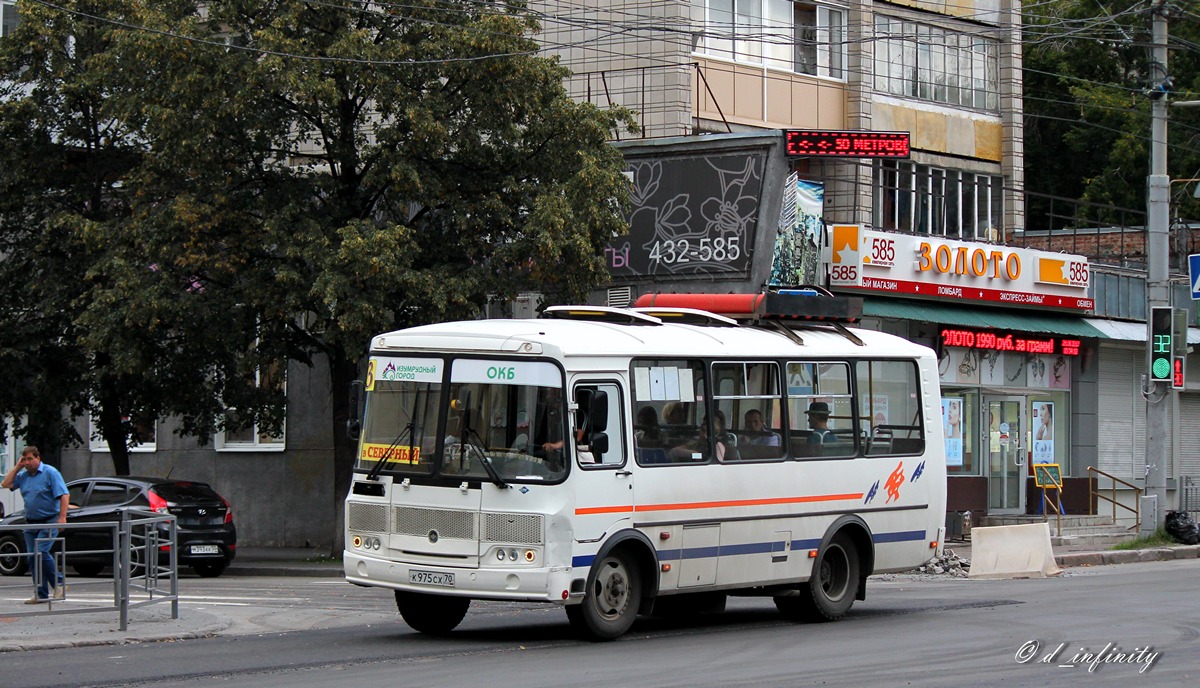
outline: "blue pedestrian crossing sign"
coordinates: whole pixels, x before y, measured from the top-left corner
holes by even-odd
[[[1189,269],[1189,279],[1191,287],[1191,296],[1193,300],[1200,300],[1200,254],[1193,254],[1188,257]]]

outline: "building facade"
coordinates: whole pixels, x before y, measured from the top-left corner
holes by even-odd
[[[1144,227],[1098,228],[1090,238],[1025,213],[1019,1],[819,3],[778,0],[698,0],[694,2],[600,2],[585,10],[544,1],[546,46],[575,72],[568,84],[576,98],[633,109],[643,129],[633,139],[620,137],[634,187],[630,234],[614,242],[608,252],[613,281],[595,302],[623,306],[645,293],[750,291],[809,282],[866,298],[864,326],[888,331],[936,348],[944,364],[939,383],[946,401],[943,421],[959,435],[949,447],[949,510],[990,514],[1036,513],[1044,509],[1031,465],[1058,463],[1065,480],[1062,505],[1070,513],[1091,513],[1099,507],[1089,488],[1114,484],[1105,474],[1139,487],[1144,483],[1146,398],[1141,392],[1146,360]],[[787,155],[780,130],[905,132],[912,152],[903,160]],[[1200,473],[1200,445],[1185,421],[1200,410],[1191,387],[1166,399],[1180,433],[1168,458],[1168,506],[1178,504],[1178,485]],[[855,235],[857,279],[847,280],[837,231]],[[1117,483],[1113,496],[1128,508],[1137,501],[1136,492]],[[868,252],[878,245],[892,247],[890,267]],[[1118,521],[1133,523],[1132,510],[1113,509]],[[922,246],[928,252],[925,270],[907,267],[920,261]]]

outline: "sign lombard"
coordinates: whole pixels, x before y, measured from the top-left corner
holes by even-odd
[[[825,261],[829,268],[830,286],[835,288],[909,295],[916,297],[969,302],[1003,303],[1075,311],[1093,311],[1095,301],[1087,296],[1090,274],[1087,257],[1021,248],[921,236],[864,230],[858,225],[832,225]]]

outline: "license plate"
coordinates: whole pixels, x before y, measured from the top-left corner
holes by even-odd
[[[220,553],[218,545],[190,545],[190,553],[195,555],[216,554]]]
[[[410,583],[446,587],[455,587],[455,578],[453,573],[438,573],[426,571],[412,570],[409,576]]]

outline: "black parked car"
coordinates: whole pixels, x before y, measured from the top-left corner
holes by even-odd
[[[236,531],[230,504],[206,483],[143,477],[98,477],[68,481],[69,499],[68,523],[109,522],[119,520],[119,510],[125,507],[135,507],[176,516],[179,566],[189,566],[202,577],[215,577],[222,573],[236,554]],[[92,531],[80,528],[62,530],[66,548],[66,561],[80,576],[95,576],[112,563],[112,529],[108,528]],[[2,531],[0,535],[0,575],[20,575],[27,571],[28,557],[16,556],[25,551],[24,536],[18,531]],[[24,524],[24,511],[18,511],[0,520],[0,524]],[[77,554],[89,550],[109,550],[101,554]],[[164,562],[169,553],[160,552],[160,557]]]

